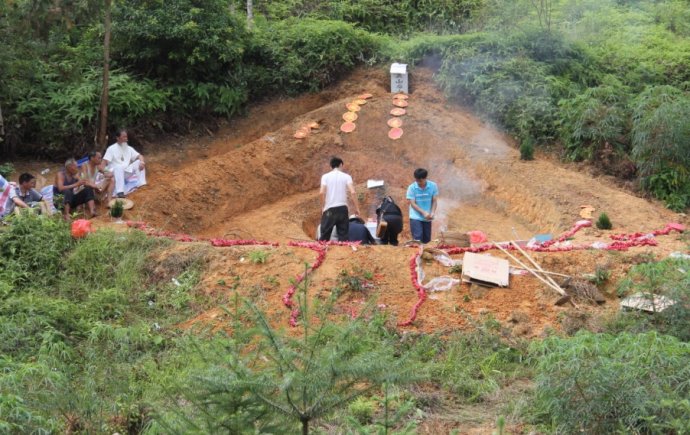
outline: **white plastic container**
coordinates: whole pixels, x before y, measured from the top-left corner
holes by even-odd
[[[366,221],[365,226],[368,230],[372,236],[375,240],[379,240],[376,236],[376,232],[377,224],[374,220],[374,222],[367,222]]]

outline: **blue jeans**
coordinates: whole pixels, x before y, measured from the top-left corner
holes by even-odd
[[[422,221],[414,219],[410,219],[410,229],[413,239],[420,241],[423,243],[429,243],[431,240],[432,221]]]

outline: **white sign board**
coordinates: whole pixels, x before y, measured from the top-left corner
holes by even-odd
[[[367,188],[371,188],[384,186],[384,180],[378,180],[370,179],[368,180],[367,181]]]
[[[403,93],[408,94],[408,81],[407,64],[393,63],[390,68],[391,82],[391,93]]]
[[[487,255],[483,255],[467,252],[463,256],[462,277],[463,282],[475,282],[479,284],[494,285],[503,287],[507,287],[509,283],[509,263],[507,260],[494,257]]]

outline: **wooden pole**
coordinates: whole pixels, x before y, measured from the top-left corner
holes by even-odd
[[[505,249],[498,244],[497,243],[493,243],[497,248],[507,255],[521,266],[532,273],[533,275],[549,287],[556,291],[563,296],[568,296],[566,292],[562,288],[553,285],[553,284],[537,273],[537,271],[529,268],[517,258]]]
[[[515,241],[510,241],[536,268],[536,269],[542,273],[546,273],[545,272],[538,263],[521,248]],[[562,290],[562,289],[550,276],[546,275],[545,274],[546,279],[547,279],[555,286]]]
[[[542,271],[542,273],[554,276],[557,276],[565,278],[573,278],[571,277],[573,276],[564,274],[548,271]],[[533,268],[517,266],[513,266],[514,268],[524,270],[531,271],[534,269]]]

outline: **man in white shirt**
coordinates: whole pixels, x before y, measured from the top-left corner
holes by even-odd
[[[330,161],[331,171],[323,175],[321,179],[320,193],[322,206],[322,215],[320,227],[320,241],[326,241],[330,240],[333,228],[336,227],[338,239],[340,241],[347,241],[349,227],[348,192],[350,195],[358,216],[360,212],[351,176],[342,172],[343,160],[337,157],[333,157]]]
[[[133,175],[137,175],[137,187],[145,185],[146,181],[145,164],[144,157],[127,143],[128,138],[127,131],[122,129],[117,132],[116,138],[117,142],[108,147],[103,159],[109,170],[113,171],[113,177],[115,181],[115,193],[117,197],[122,198],[125,196],[125,182],[126,178]]]

